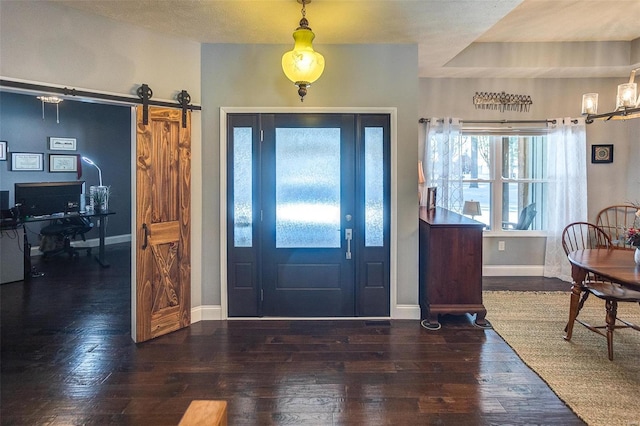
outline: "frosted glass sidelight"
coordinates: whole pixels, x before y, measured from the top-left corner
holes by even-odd
[[[384,182],[383,133],[383,128],[379,127],[366,127],[364,136],[365,158],[365,246],[370,247],[382,247],[384,242],[384,225],[383,221],[384,213]]]
[[[276,128],[276,248],[341,248],[340,215],[340,187],[341,181],[340,128]]]
[[[252,247],[252,233],[253,229],[252,222],[253,213],[252,196],[252,127],[237,127],[233,129],[233,161],[234,227],[234,243],[235,247]]]

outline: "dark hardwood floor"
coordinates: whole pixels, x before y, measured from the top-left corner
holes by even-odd
[[[529,370],[494,331],[474,327],[467,316],[444,316],[440,331],[423,330],[417,320],[369,321],[362,320],[298,321],[202,321],[188,328],[142,344],[133,344],[130,337],[129,246],[123,245],[107,246],[107,257],[113,267],[102,270],[92,258],[81,256],[77,261],[63,257],[44,263],[35,258],[34,266],[46,275],[28,281],[0,285],[1,309],[1,424],[6,425],[74,425],[87,424],[176,425],[192,399],[226,399],[230,425],[455,425],[516,424],[583,425],[535,373]],[[566,283],[538,278],[486,278],[485,289],[568,289]]]

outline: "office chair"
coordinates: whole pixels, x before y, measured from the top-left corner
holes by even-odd
[[[507,222],[503,222],[502,227],[505,230],[527,230],[531,225],[537,213],[536,207],[536,203],[531,203],[524,208],[520,213],[518,223]]]
[[[78,235],[86,242],[85,234],[91,230],[94,225],[88,218],[74,216],[57,219],[40,230],[40,234],[42,237],[40,245],[40,250],[43,254],[43,259],[46,260],[51,257],[56,255],[65,253],[72,257],[79,257],[79,250],[87,250],[87,256],[91,255],[91,247],[84,247],[80,248],[71,246],[71,240],[75,240]]]

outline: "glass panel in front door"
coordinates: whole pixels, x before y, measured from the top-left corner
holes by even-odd
[[[252,221],[253,213],[252,188],[253,184],[252,165],[252,140],[253,136],[251,127],[235,127],[233,130],[233,185],[234,195],[233,200],[234,216],[234,243],[235,247],[251,247],[253,243],[252,235],[253,231]]]
[[[365,246],[370,247],[379,247],[383,246],[384,240],[384,172],[384,138],[383,127],[365,127],[365,137],[364,141],[365,153],[364,183],[365,189]]]
[[[340,149],[341,135],[340,128],[276,128],[276,243],[276,248],[341,248],[340,218],[341,164]]]

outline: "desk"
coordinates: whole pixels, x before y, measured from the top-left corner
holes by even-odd
[[[582,285],[588,272],[601,276],[607,280],[619,284],[632,290],[640,291],[640,267],[634,263],[634,251],[616,249],[584,249],[569,253],[568,258],[572,266],[572,277],[573,281],[570,310],[570,319],[565,339],[570,340],[572,333],[573,323],[572,319],[576,319],[580,295],[582,291]]]
[[[105,224],[105,220],[107,216],[115,214],[113,211],[103,211],[99,212],[73,213],[62,215],[49,215],[33,217],[23,218],[22,222],[26,224],[28,223],[48,221],[67,218],[70,217],[97,218],[98,220],[99,242],[99,253],[95,258],[102,267],[110,267],[109,263],[105,259],[105,239],[106,233]]]

